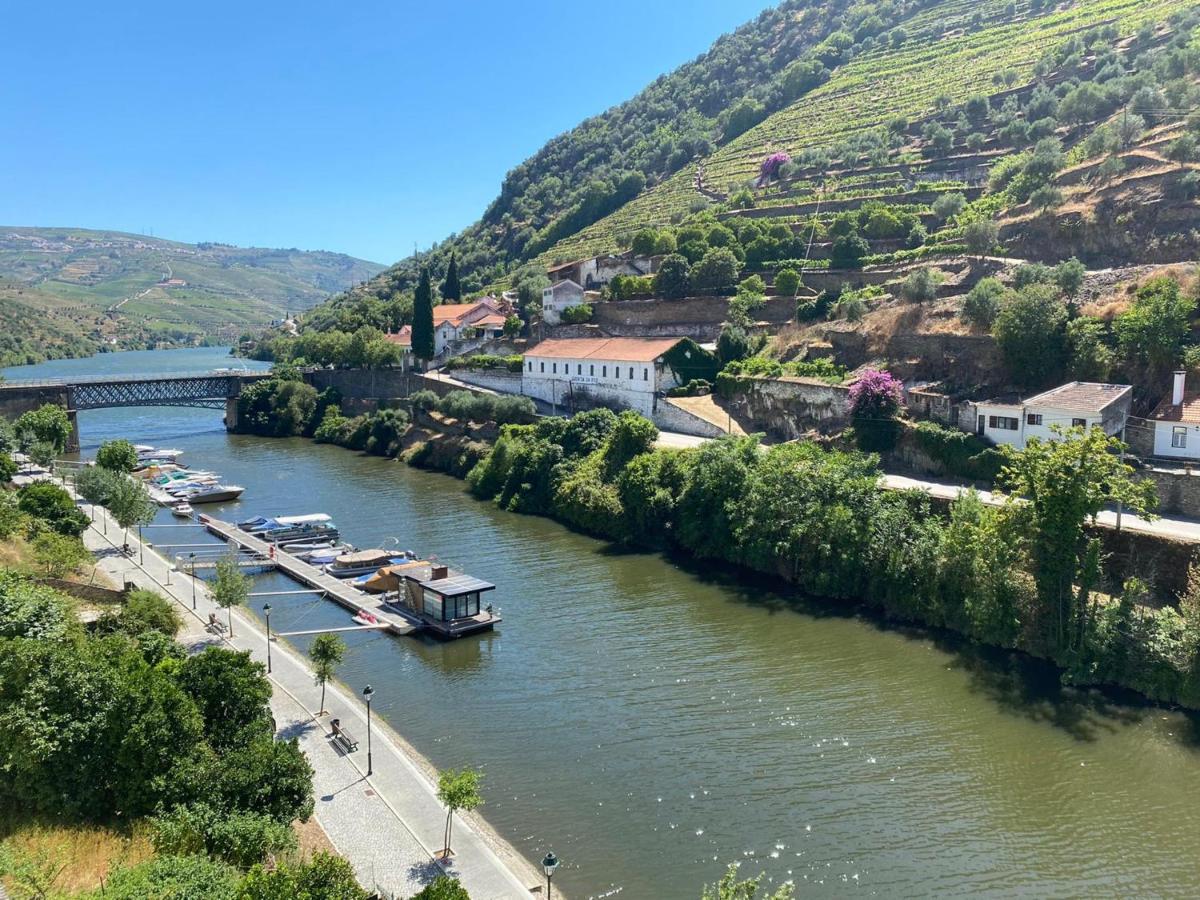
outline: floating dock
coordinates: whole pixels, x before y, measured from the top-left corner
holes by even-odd
[[[368,612],[379,620],[379,626],[364,626],[354,630],[385,630],[398,635],[409,635],[421,630],[421,624],[398,614],[380,598],[361,592],[346,582],[329,575],[319,569],[240,529],[236,525],[200,514],[198,521],[211,534],[230,544],[236,545],[242,550],[256,555],[296,581],[322,593],[353,613]]]

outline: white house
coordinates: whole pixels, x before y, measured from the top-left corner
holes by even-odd
[[[556,325],[562,321],[562,314],[566,309],[582,305],[585,301],[585,291],[579,284],[568,279],[560,281],[543,291],[542,304],[542,317],[545,324]]]
[[[439,356],[448,349],[455,349],[457,345],[469,340],[485,340],[502,336],[504,324],[508,314],[503,302],[491,297],[487,297],[475,303],[453,304],[443,304],[433,308],[435,344],[435,353]]]
[[[1161,457],[1194,460],[1200,460],[1200,393],[1186,391],[1186,372],[1180,371],[1174,373],[1172,393],[1162,401],[1150,418],[1154,428],[1153,455]]]
[[[560,406],[612,405],[635,410],[649,417],[655,412],[656,395],[678,385],[676,377],[663,358],[683,338],[583,338],[579,339],[552,339],[541,342],[526,353],[522,381],[522,394]]]
[[[1123,431],[1129,416],[1132,402],[1132,387],[1128,385],[1072,382],[1018,403],[986,402],[976,404],[976,433],[996,443],[1024,448],[1029,438],[1054,439],[1053,427],[1101,427],[1110,437]]]
[[[655,271],[655,258],[635,256],[631,254],[623,255],[604,255],[561,264],[548,270],[548,277],[555,283],[566,280],[572,281],[586,290],[598,290],[605,286],[617,275],[640,276],[652,275]]]

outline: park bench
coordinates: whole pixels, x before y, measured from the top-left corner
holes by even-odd
[[[356,752],[358,748],[358,741],[354,738],[342,727],[339,719],[332,719],[331,726],[333,739],[348,753]]]

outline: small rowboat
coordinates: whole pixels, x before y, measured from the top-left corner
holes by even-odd
[[[367,611],[363,610],[357,613],[352,617],[352,621],[356,624],[363,626],[374,625],[380,624],[378,618],[373,614]]]

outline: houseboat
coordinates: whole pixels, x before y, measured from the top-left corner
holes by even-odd
[[[405,566],[398,575],[401,588],[395,598],[386,607],[421,625],[428,632],[445,639],[454,639],[474,633],[491,630],[502,620],[490,604],[485,604],[484,596],[495,589],[495,585],[466,574],[452,571],[447,566],[434,562],[424,562],[412,567]]]
[[[342,579],[356,578],[360,576],[374,574],[384,566],[400,564],[411,560],[412,556],[404,552],[374,549],[343,555],[324,567],[325,574]]]

